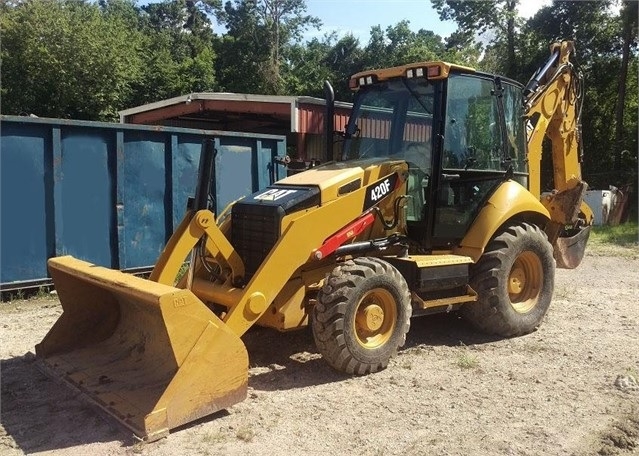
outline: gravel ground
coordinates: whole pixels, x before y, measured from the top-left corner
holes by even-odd
[[[136,442],[131,433],[35,368],[34,348],[62,312],[56,297],[1,303],[1,400],[0,455],[32,453],[62,455],[174,455],[178,454],[231,455],[315,454],[328,455],[639,455],[639,248],[617,248],[588,254],[582,265],[575,271],[558,270],[553,302],[543,325],[531,335],[509,339],[497,339],[478,334],[454,314],[413,319],[407,343],[385,371],[364,377],[343,376],[330,369],[316,352],[309,330],[285,334],[257,327],[244,337],[250,356],[249,398],[233,407],[172,432],[169,437],[153,443]]]

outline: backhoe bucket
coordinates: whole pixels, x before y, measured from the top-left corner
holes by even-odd
[[[246,398],[248,377],[248,355],[242,340],[233,332],[190,291],[168,286],[65,256],[51,259],[48,264],[64,312],[36,349],[39,364],[47,373],[64,380],[141,437],[150,441],[166,436],[171,429],[230,406]]]
[[[585,254],[586,245],[591,231],[591,226],[587,226],[579,229],[576,233],[568,237],[559,237],[554,246],[554,255],[556,262],[557,268],[570,269],[576,268],[581,262]]]

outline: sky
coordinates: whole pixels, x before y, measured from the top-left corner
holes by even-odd
[[[371,26],[380,25],[384,31],[388,26],[396,24],[404,19],[409,20],[411,30],[416,31],[423,28],[445,37],[455,31],[457,25],[452,21],[441,21],[437,13],[432,9],[430,0],[306,0],[307,13],[320,18],[323,24],[320,30],[309,30],[305,36],[306,39],[319,38],[335,30],[340,37],[350,32],[360,40],[360,45],[365,46],[370,36]],[[519,15],[525,18],[532,16],[538,9],[551,3],[551,0],[520,0]]]

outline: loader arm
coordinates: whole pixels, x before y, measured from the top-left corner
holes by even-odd
[[[525,114],[527,125],[528,160],[530,181],[528,190],[539,199],[549,212],[551,220],[546,229],[549,240],[555,247],[555,254],[559,267],[575,268],[582,259],[593,218],[593,213],[583,199],[588,187],[581,174],[581,163],[583,158],[580,117],[583,98],[583,77],[571,60],[575,52],[574,44],[571,40],[551,45],[551,56],[544,66],[531,79],[524,90]],[[554,189],[550,194],[541,196],[541,171],[542,145],[544,137],[548,137],[552,144],[553,181]]]
[[[206,247],[210,254],[215,257],[217,261],[222,261],[231,271],[231,276],[235,282],[239,280],[244,276],[244,265],[241,259],[224,235],[215,225],[215,215],[208,210],[204,209],[195,213],[189,211],[170,239],[158,260],[150,276],[150,280],[167,285],[173,285],[178,277],[179,271],[188,255],[196,246],[200,242],[206,242]],[[206,236],[206,240],[201,239]]]
[[[294,215],[284,229],[278,241],[246,286],[233,288],[216,286],[205,280],[196,278],[193,283],[192,292],[205,300],[227,306],[228,311],[222,320],[230,330],[239,336],[243,335],[263,314],[298,269],[308,263],[322,259],[315,254],[325,241],[348,225],[361,218],[363,205],[371,186],[364,186],[359,189],[304,213]],[[387,196],[389,200],[393,200],[393,195],[397,196],[397,192],[403,192],[405,163],[392,168],[389,176],[398,175],[397,184]],[[351,238],[344,237],[344,241]]]

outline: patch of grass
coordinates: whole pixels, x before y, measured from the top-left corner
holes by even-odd
[[[610,244],[628,247],[637,246],[639,239],[639,227],[637,222],[629,222],[615,226],[611,226],[605,225],[593,227],[590,236],[589,243],[598,244]]]
[[[637,380],[638,382],[639,380],[639,371],[637,368],[633,367],[627,367],[625,371],[627,375],[631,376]]]
[[[25,299],[25,294],[23,290],[18,290],[14,291],[10,291],[4,292],[2,294],[2,302],[7,302],[20,301]]]
[[[458,354],[456,362],[457,366],[463,369],[473,369],[478,367],[479,363],[478,358],[474,355],[464,350]]]
[[[251,426],[249,425],[244,425],[240,427],[239,427],[236,433],[236,437],[241,440],[247,442],[251,442],[255,435],[255,432]]]
[[[17,290],[2,292],[2,302],[24,301],[27,300],[31,301],[51,299],[50,291],[54,288],[50,285],[43,285],[36,288],[29,288]]]
[[[560,286],[555,286],[554,291],[554,299],[567,299],[573,296],[574,296],[574,292],[564,285],[558,285]]]
[[[48,287],[42,286],[40,286],[37,291],[35,295],[31,298],[34,299],[45,299],[50,297],[49,295],[49,291]]]
[[[142,454],[144,449],[145,443],[144,441],[137,441],[131,448],[131,450],[133,454]]]
[[[226,442],[228,439],[228,435],[223,432],[219,430],[215,432],[208,432],[202,436],[202,441],[206,444],[218,444]]]
[[[639,236],[638,232],[639,228],[636,222],[631,222],[615,226],[594,226],[591,232],[586,251],[591,255],[612,256],[634,259],[639,258]]]

